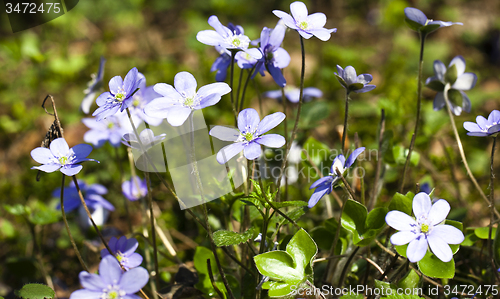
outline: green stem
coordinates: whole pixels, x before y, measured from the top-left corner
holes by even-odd
[[[234,114],[235,120],[235,126],[237,126],[237,114],[235,105],[234,100],[233,80],[234,74],[234,68],[235,56],[237,52],[238,51],[232,50],[231,51],[231,57],[230,76],[230,89],[231,87],[230,97],[232,108]]]
[[[345,111],[344,122],[342,138],[342,143],[341,150],[345,157],[346,153],[345,144],[347,134],[348,118],[348,111],[349,95],[349,91],[350,90],[346,89],[345,104]]]
[[[240,73],[239,78],[237,92],[236,96],[236,100],[235,107],[237,112],[240,110],[238,110],[240,98],[240,92],[242,83],[243,75],[243,69],[240,69]]]
[[[478,191],[485,202],[490,206],[490,201],[485,194],[477,182],[470,169],[466,159],[462,143],[459,135],[456,126],[453,114],[451,111],[451,104],[448,98],[448,92],[451,87],[448,82],[445,86],[443,93],[444,93],[444,98],[446,105],[445,104],[452,125],[452,129],[458,146],[459,152],[467,172],[473,184]],[[497,217],[500,218],[500,214],[493,205],[492,209]]]
[[[249,72],[249,73],[245,82],[245,86],[244,84],[242,95],[240,100],[238,112],[239,111],[243,110],[244,103],[246,91],[246,89],[250,80],[255,69],[256,65],[254,65]],[[261,112],[262,114],[262,111]]]
[[[491,262],[492,266],[492,270],[495,274],[498,281],[499,277],[497,269],[493,256],[492,232],[493,228],[494,216],[495,205],[494,192],[494,153],[496,148],[496,144],[497,136],[493,137],[493,142],[490,161],[490,192],[489,196],[490,202],[490,220],[489,227],[488,240],[489,258]]]
[[[153,253],[154,257],[155,275],[156,288],[158,289],[160,286],[159,272],[158,259],[158,251],[156,241],[156,234],[155,221],[153,209],[153,205],[152,192],[150,177],[148,172],[144,173],[146,180],[147,184],[148,194],[147,196],[150,214],[149,216],[150,220],[151,231],[152,237]]]
[[[417,105],[417,110],[415,126],[410,145],[408,153],[403,170],[402,179],[400,187],[400,192],[402,195],[406,177],[406,174],[410,161],[418,131],[419,123],[420,125],[421,101],[422,77],[423,61],[424,47],[426,35],[425,33],[420,33],[420,47],[419,66],[418,70]]]
[[[73,237],[70,230],[65,212],[64,203],[64,195],[63,190],[64,192],[65,177],[66,177],[63,173],[62,178],[61,190],[60,201],[61,210],[62,214],[64,223],[71,243],[79,261],[83,269],[88,272],[89,271],[80,253]]]

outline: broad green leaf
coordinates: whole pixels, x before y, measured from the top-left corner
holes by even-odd
[[[392,293],[392,287],[390,283],[381,281],[376,279],[375,280],[375,288],[376,288],[380,290],[380,294],[389,294],[391,291]]]
[[[283,297],[288,295],[292,293],[293,291],[290,284],[283,282],[271,282],[268,284],[269,294],[268,292],[269,297]]]
[[[16,234],[16,229],[14,225],[9,221],[6,219],[0,219],[0,240],[8,238],[13,238]]]
[[[299,272],[303,273],[305,269],[310,263],[317,253],[317,246],[313,239],[309,235],[305,230],[301,229],[294,235],[287,245],[286,252],[294,259],[295,269]]]
[[[27,214],[31,213],[30,212],[30,208],[26,206],[20,204],[10,205],[6,204],[2,207],[9,213],[13,215],[19,216]]]
[[[245,242],[253,237],[254,232],[254,228],[253,227],[243,233],[233,232],[232,231],[220,230],[213,233],[213,236],[215,244],[219,247],[224,246],[237,245],[241,243]]]
[[[409,215],[413,214],[412,213],[412,199],[411,199],[404,195],[399,193],[396,193],[393,197],[388,207],[389,211],[395,210],[403,212]]]
[[[402,256],[407,257],[406,254],[407,249],[408,245],[409,244],[404,244],[406,245],[399,245],[395,246],[396,251]]]
[[[24,299],[49,299],[54,298],[55,294],[54,290],[53,290],[49,287],[47,285],[41,284],[31,283],[23,286],[19,291],[15,291],[15,295]]]
[[[295,208],[297,209],[293,209],[285,214],[291,219],[295,221],[305,214],[305,212],[303,208]],[[278,219],[280,219],[280,227],[289,223],[289,221],[283,217],[278,215]]]
[[[269,277],[275,279],[283,281],[294,285],[304,280],[304,273],[297,271],[294,267],[294,262],[291,256],[287,252],[283,251],[271,251],[255,256],[254,259],[256,266],[261,274]]]
[[[420,276],[412,269],[410,269],[410,270],[405,276],[405,277],[398,282],[397,287],[403,289],[416,289],[420,280]]]
[[[435,278],[453,278],[455,274],[455,264],[453,259],[449,262],[443,262],[428,250],[426,254],[423,259],[418,262],[419,269],[424,275]]]
[[[463,246],[473,246],[475,242],[479,240],[479,239],[475,234],[473,231],[465,234],[465,238],[463,242],[460,244]],[[496,241],[496,236],[495,239]]]
[[[481,228],[476,228],[474,231],[475,235],[480,239],[488,239],[489,237],[489,227],[479,227]],[[497,228],[495,227],[493,227],[492,232],[492,238],[494,238],[495,237]]]
[[[304,129],[316,127],[318,122],[322,120],[327,118],[330,114],[330,106],[327,102],[321,101],[315,101],[313,102],[304,104],[302,108],[301,117],[299,123],[299,127]]]
[[[208,274],[207,264],[207,260],[210,259],[212,271],[215,276],[215,273],[218,273],[218,269],[216,265],[214,256],[212,251],[206,247],[198,246],[196,249],[194,257],[194,265],[196,270],[200,273],[204,274]]]
[[[367,209],[361,204],[350,199],[346,201],[343,213],[342,214],[342,220],[341,225],[346,229],[352,232],[356,231],[361,234],[365,232],[365,223],[367,216]]]
[[[386,224],[385,219],[387,212],[388,214],[388,209],[383,207],[379,207],[381,208],[376,208],[371,211],[370,212],[366,218],[365,229],[369,230],[372,229],[377,230],[381,228]]]
[[[39,225],[44,225],[58,222],[60,214],[59,212],[46,206],[44,203],[37,201],[31,208],[32,211],[29,216],[29,221],[34,224]]]

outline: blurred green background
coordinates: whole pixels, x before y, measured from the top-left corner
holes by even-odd
[[[80,121],[85,115],[78,109],[91,74],[96,72],[101,54],[107,59],[104,75],[105,88],[110,78],[116,75],[124,76],[134,66],[146,76],[148,86],[161,82],[172,84],[174,75],[181,70],[193,73],[200,86],[214,82],[215,73],[210,73],[210,66],[218,55],[212,47],[200,43],[195,39],[198,31],[212,28],[206,23],[209,15],[217,15],[223,24],[232,23],[242,25],[250,39],[257,39],[263,26],[273,28],[278,20],[271,12],[275,9],[289,11],[290,1],[198,0],[141,0],[105,1],[83,0],[67,14],[43,25],[13,35],[4,11],[0,23],[0,196],[2,204],[33,204],[40,201],[52,209],[58,200],[51,197],[52,191],[60,186],[60,175],[44,174],[40,182],[35,181],[37,171],[28,169],[36,164],[28,153],[39,145],[53,119],[40,106],[47,93],[54,96],[69,146],[83,142],[83,135],[87,129]],[[500,2],[496,0],[433,0],[415,1],[393,0],[370,1],[354,0],[318,1],[305,1],[311,13],[319,11],[328,15],[327,28],[339,28],[329,41],[322,42],[314,38],[306,41],[306,86],[316,86],[324,92],[324,97],[309,104],[309,108],[321,101],[325,108],[322,120],[298,135],[301,142],[311,135],[333,148],[340,148],[339,127],[343,124],[344,91],[335,79],[336,65],[353,65],[359,73],[371,73],[378,88],[369,93],[351,95],[349,139],[357,132],[362,145],[372,149],[377,148],[377,129],[382,108],[386,114],[386,130],[393,130],[393,144],[408,147],[414,126],[419,42],[418,35],[405,26],[403,9],[408,6],[418,7],[431,19],[463,22],[465,26],[454,26],[438,30],[427,38],[423,77],[433,76],[432,62],[437,58],[447,64],[456,55],[465,56],[468,70],[478,74],[478,84],[468,94],[472,102],[472,112],[456,118],[471,168],[485,191],[488,184],[490,139],[465,136],[462,121],[474,121],[477,115],[487,116],[491,110],[500,108]],[[435,189],[435,196],[446,198],[456,207],[469,208],[465,225],[486,225],[488,211],[475,192],[462,167],[446,113],[432,110],[433,91],[424,88],[423,123],[416,146],[420,159],[418,167],[412,169],[408,185],[428,180]],[[0,265],[19,265],[19,260],[11,259],[28,256],[33,247],[29,228],[21,217],[15,217],[0,208]],[[71,252],[67,238],[60,222],[43,229],[41,240],[45,248],[59,248],[46,258],[48,266],[60,283],[70,289],[78,286],[75,259],[58,261],[59,255]],[[91,183],[99,182],[110,189],[107,199],[119,207],[121,201],[118,167],[111,159],[115,153],[109,144],[91,154],[102,163],[88,163],[80,177]],[[165,225],[187,234],[196,225],[183,222],[176,202],[168,200],[160,189],[156,195],[163,212],[160,217]],[[284,72],[289,85],[298,85],[300,70],[300,46],[297,32],[288,31],[283,45],[293,59]],[[0,271],[0,295],[24,282],[40,279],[35,270],[32,277],[12,272],[12,268],[1,266]],[[232,123],[229,98],[225,96],[218,105],[203,110],[209,125]],[[257,90],[250,84],[246,100],[250,107],[258,108],[257,93],[278,88],[268,74],[264,77],[256,76]],[[402,165],[388,165],[382,203],[391,198],[397,187]],[[463,199],[458,201],[451,181],[450,170],[442,143],[448,147]],[[372,187],[376,160],[365,157],[367,189]],[[281,104],[271,99],[264,99],[265,114],[281,110]],[[118,213],[110,218],[116,226],[125,226],[127,219]],[[126,162],[125,149],[120,147],[119,156]],[[321,208],[316,208],[312,213],[321,214]]]

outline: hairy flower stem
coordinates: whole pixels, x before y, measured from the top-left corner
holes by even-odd
[[[426,35],[425,33],[420,33],[420,47],[419,66],[418,70],[417,99],[417,107],[416,120],[414,130],[411,141],[408,153],[403,170],[402,179],[400,187],[400,193],[403,194],[403,190],[405,182],[406,177],[406,173],[410,162],[412,153],[417,135],[420,122],[421,105],[422,75],[423,62],[424,46]]]
[[[195,175],[197,183],[197,187],[200,193],[202,200],[202,208],[207,231],[209,238],[211,246],[212,251],[220,274],[223,282],[228,294],[228,297],[233,299],[235,298],[230,287],[223,269],[217,254],[216,247],[215,243],[213,239],[213,234],[208,218],[208,213],[206,205],[206,200],[204,195],[203,188],[197,165],[195,150],[194,133],[194,126],[193,113],[189,117],[191,128],[191,158],[192,172]],[[234,52],[233,54],[233,60],[234,58]]]
[[[497,281],[499,280],[499,277],[497,269],[493,256],[492,232],[493,228],[494,216],[495,207],[494,188],[494,152],[495,154],[497,136],[493,136],[493,141],[490,162],[490,192],[489,196],[490,200],[490,218],[488,238],[489,259],[492,265],[492,270],[495,274]]]
[[[281,190],[280,188],[281,184],[281,179],[284,174],[285,168],[292,143],[295,138],[298,127],[303,101],[304,80],[305,76],[305,51],[303,38],[304,37],[300,36],[301,52],[302,58],[301,69],[299,101],[296,118],[292,132],[291,137],[288,141],[288,145],[287,145],[283,161],[281,167],[279,176],[277,182],[277,188],[278,192],[276,196],[276,202],[280,202]],[[284,98],[283,101],[287,101]]]
[[[348,118],[348,109],[349,97],[349,93],[350,93],[348,89],[346,89],[345,102],[345,109],[344,124],[343,128],[342,141],[341,150],[344,156],[346,155],[345,143],[347,134]]]
[[[88,268],[83,260],[78,248],[72,235],[68,224],[64,206],[64,193],[65,177],[66,177],[63,173],[62,178],[62,179],[60,201],[61,210],[65,227],[74,250],[77,257],[83,269],[88,272]]]
[[[156,234],[155,221],[153,209],[153,205],[152,192],[151,183],[150,179],[149,172],[144,173],[146,180],[148,192],[147,196],[149,208],[149,214],[151,230],[152,237],[153,253],[154,259],[155,275],[156,288],[158,289],[160,286],[159,268],[158,263],[158,251],[156,241]]]
[[[234,114],[235,122],[235,126],[237,126],[237,113],[235,104],[234,99],[234,91],[233,86],[234,68],[235,56],[237,52],[237,50],[231,50],[231,58],[230,77],[230,89],[231,87],[230,97],[232,108]]]
[[[471,171],[467,162],[462,144],[456,126],[453,114],[451,111],[451,104],[448,98],[448,92],[451,87],[448,82],[445,86],[443,93],[444,93],[444,98],[446,105],[445,105],[448,113],[456,141],[457,141],[458,149],[467,172],[476,189],[477,189],[481,196],[486,202],[490,207],[490,201],[485,194],[477,182]],[[500,214],[493,205],[491,208],[494,212],[497,218],[500,218]]]
[[[96,232],[104,245],[108,251],[110,255],[114,256],[114,255],[104,238],[98,227],[95,223],[89,210],[79,186],[78,181],[77,183],[76,175],[73,175],[72,177],[76,188],[77,188],[78,194],[82,204]]]

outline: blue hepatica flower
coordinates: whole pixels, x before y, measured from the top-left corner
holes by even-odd
[[[102,259],[99,265],[99,274],[92,274],[85,271],[80,272],[79,276],[80,282],[84,289],[78,290],[71,294],[70,299],[96,299],[105,298],[128,299],[138,299],[142,298],[134,294],[146,285],[149,279],[149,274],[147,270],[141,267],[137,267],[128,271],[123,272],[116,258],[111,256],[107,256]]]
[[[226,49],[219,46],[215,46],[215,48],[220,55],[214,62],[211,67],[210,71],[212,72],[216,71],[216,75],[215,80],[218,82],[224,82],[227,76],[227,70],[230,65],[231,65],[231,53]],[[245,53],[246,54],[245,52],[238,52],[237,54],[241,53]]]
[[[140,254],[135,252],[139,245],[138,241],[134,238],[127,239],[124,235],[118,239],[116,237],[112,237],[109,242],[108,245],[112,253],[121,265],[127,270],[137,267],[143,262],[143,258]],[[108,256],[111,256],[107,248],[101,249],[101,256],[103,259]]]
[[[89,208],[94,210],[101,206],[110,211],[114,211],[115,209],[113,205],[101,196],[107,194],[108,190],[103,185],[97,184],[88,185],[82,181],[78,179],[78,184],[84,198],[85,202]],[[63,189],[64,201],[64,208],[66,212],[70,212],[80,207],[81,201],[77,189],[73,181],[69,186]],[[61,194],[60,187],[52,193],[53,197],[59,198]],[[55,208],[60,209],[60,204]]]
[[[125,197],[129,200],[132,201],[136,201],[143,197],[147,195],[148,189],[147,191],[147,186],[146,179],[141,180],[137,175],[129,180],[122,183],[122,192]]]
[[[147,116],[158,118],[166,118],[169,123],[173,126],[180,126],[185,122],[193,110],[197,110],[214,105],[219,102],[222,96],[232,91],[228,84],[221,82],[214,83],[203,86],[196,92],[197,82],[193,75],[187,72],[179,72],[174,79],[174,86],[163,83],[159,83],[154,86],[154,90],[163,97],[155,99],[145,106],[144,111]]]
[[[314,98],[321,98],[323,95],[322,91],[317,88],[313,87],[308,87],[303,89],[303,101],[305,102],[309,101]],[[300,89],[293,86],[286,86],[284,89],[285,93],[285,97],[292,103],[299,103]],[[282,94],[281,90],[275,90],[271,91],[263,92],[263,96],[266,97],[281,100]]]
[[[349,94],[352,90],[357,93],[362,93],[367,92],[372,90],[377,86],[369,84],[373,79],[372,75],[368,74],[363,74],[357,75],[355,70],[352,66],[348,66],[344,69],[337,64],[337,69],[338,73],[334,73],[337,78],[339,82],[347,91]]]
[[[209,25],[213,27],[216,30],[205,30],[198,32],[197,37],[196,35],[197,40],[204,44],[214,46],[219,46],[224,49],[236,51],[242,50],[257,59],[262,58],[262,53],[257,49],[248,49],[251,40],[245,35],[241,26],[235,26],[231,24],[229,28],[223,25],[216,16],[211,16],[208,20]]]
[[[435,76],[431,77],[426,80],[426,86],[438,92],[434,99],[433,106],[436,111],[441,109],[445,106],[444,91],[445,85],[449,84],[451,87],[448,93],[448,98],[452,107],[450,107],[454,114],[458,116],[463,111],[470,112],[471,106],[470,100],[464,91],[472,89],[475,85],[477,81],[477,76],[473,73],[464,71],[466,66],[465,59],[461,56],[457,56],[452,59],[447,69],[442,61],[436,60],[434,62],[434,70]]]
[[[132,101],[129,107],[131,114],[136,116],[140,121],[144,121],[152,126],[157,126],[161,124],[164,118],[156,118],[148,116],[144,112],[144,107],[149,103],[156,98],[160,98],[162,96],[154,91],[154,86],[146,86],[146,78],[142,73],[138,73],[138,77],[140,81],[139,86],[138,85],[139,90],[133,95]],[[134,124],[138,127],[138,122],[134,119]],[[128,118],[126,113],[123,111],[124,116]]]
[[[447,27],[453,25],[464,25],[459,22],[453,22],[435,21],[427,18],[427,16],[423,12],[418,9],[410,7],[406,7],[404,11],[405,15],[405,20],[409,27],[414,30],[421,33],[425,34],[430,33],[442,27]]]
[[[260,157],[262,153],[261,145],[274,148],[279,148],[285,144],[285,140],[283,136],[276,134],[272,134],[262,135],[280,124],[286,117],[284,113],[278,112],[272,114],[265,117],[261,121],[256,109],[248,108],[241,111],[238,116],[238,130],[236,129],[220,126],[216,126],[211,129],[209,134],[223,141],[232,141],[233,143],[222,148],[217,154],[217,160],[220,164],[224,164],[243,150],[245,157],[249,160],[254,160]]]
[[[340,178],[337,174],[337,169],[344,175],[346,171],[351,167],[356,160],[359,155],[365,150],[365,147],[360,147],[352,152],[346,161],[344,155],[340,154],[334,160],[331,167],[330,174],[316,181],[311,185],[310,189],[316,188],[310,199],[308,203],[308,207],[310,208],[314,207],[321,198],[326,194],[330,194]]]
[[[99,67],[97,74],[92,74],[91,76],[92,80],[88,84],[88,88],[84,92],[85,96],[81,104],[81,108],[84,113],[88,114],[91,106],[93,102],[98,91],[102,88],[103,82],[104,67],[106,60],[101,56]]]
[[[424,192],[420,192],[413,198],[413,208],[414,218],[400,211],[391,211],[387,214],[385,219],[388,225],[399,231],[391,237],[391,243],[395,245],[404,245],[409,243],[407,250],[407,256],[410,262],[418,262],[424,257],[429,246],[433,254],[444,262],[449,262],[453,257],[453,252],[448,244],[460,244],[464,239],[463,232],[451,225],[441,224],[445,221],[450,209],[450,205],[445,199],[438,199],[432,204],[430,197]]]
[[[138,71],[135,67],[126,74],[124,81],[120,76],[116,76],[111,79],[109,83],[109,87],[110,91],[102,94],[97,98],[96,102],[99,107],[93,114],[99,122],[102,119],[115,114],[118,110],[123,111],[131,105],[133,93],[134,93],[141,83],[142,78],[138,75]]]
[[[92,146],[85,144],[79,144],[70,149],[64,138],[57,138],[50,143],[50,149],[42,147],[35,148],[31,151],[31,155],[34,160],[42,165],[33,167],[30,169],[37,169],[49,173],[59,170],[64,174],[68,176],[72,176],[78,174],[83,167],[80,163],[87,161],[98,161],[86,158],[92,150]]]
[[[472,136],[484,137],[498,134],[500,131],[500,111],[494,109],[489,115],[487,119],[482,116],[477,116],[476,123],[472,122],[464,122],[463,127],[468,131],[467,135]]]
[[[90,130],[84,134],[84,141],[93,145],[98,148],[104,145],[106,141],[109,141],[112,146],[117,147],[121,144],[121,140],[123,135],[131,130],[132,130],[129,119],[126,114],[115,114],[97,122],[95,118],[85,118],[81,120]]]
[[[330,39],[332,33],[336,32],[337,28],[329,29],[323,28],[326,23],[326,15],[322,13],[314,13],[308,16],[308,10],[305,4],[299,1],[294,1],[290,6],[291,15],[283,11],[275,10],[273,12],[276,16],[283,20],[286,26],[297,31],[303,38],[308,39],[314,36],[323,41],[326,41]]]

